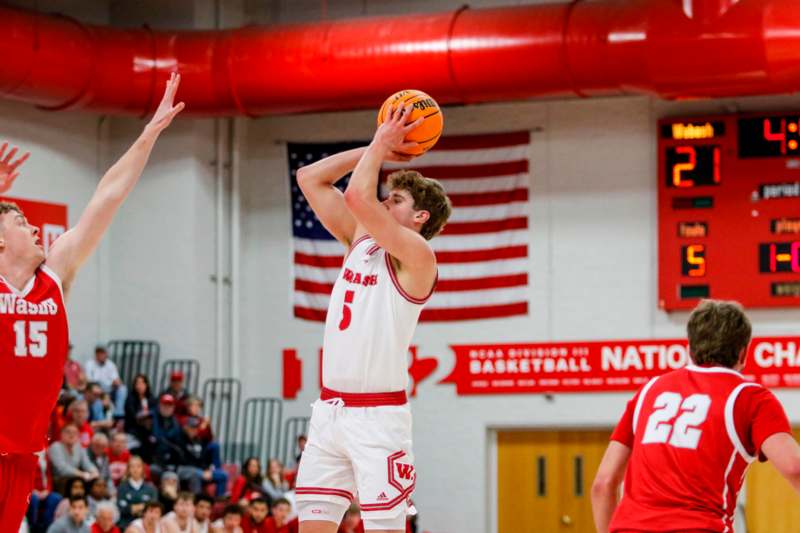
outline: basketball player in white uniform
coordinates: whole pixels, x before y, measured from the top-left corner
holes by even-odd
[[[411,416],[406,397],[408,348],[423,305],[434,290],[437,274],[435,255],[427,241],[441,231],[451,212],[450,202],[440,184],[413,171],[399,171],[390,176],[391,195],[382,203],[376,198],[380,168],[385,160],[409,160],[401,153],[415,144],[404,142],[404,137],[422,121],[406,124],[412,106],[395,109],[377,130],[370,146],[340,153],[298,170],[297,181],[314,211],[322,223],[349,251],[330,298],[323,347],[323,388],[320,399],[314,404],[308,441],[300,463],[296,491],[301,533],[335,533],[346,510],[357,495],[366,529],[373,532],[404,533],[409,496],[413,492],[416,477],[412,447]],[[334,187],[334,183],[353,169],[353,174],[344,195]]]

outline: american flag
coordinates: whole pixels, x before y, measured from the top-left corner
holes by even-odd
[[[407,166],[441,182],[453,203],[453,213],[443,232],[431,241],[437,256],[439,280],[436,290],[421,314],[421,321],[449,321],[494,318],[528,314],[529,263],[528,259],[529,167],[528,153],[531,136],[526,132],[442,137],[432,151],[408,163],[385,163],[382,180],[393,171]],[[330,154],[367,144],[363,142],[288,144],[294,251],[294,285],[293,304],[295,317],[319,321],[325,321],[329,295],[341,267],[344,249],[322,226],[311,210],[296,182],[296,170]],[[337,184],[343,190],[347,183],[346,177]]]

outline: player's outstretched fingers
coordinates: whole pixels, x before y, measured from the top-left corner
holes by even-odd
[[[7,155],[0,163],[5,164],[9,164],[14,155],[17,153],[18,149],[17,147],[13,147],[12,149]]]

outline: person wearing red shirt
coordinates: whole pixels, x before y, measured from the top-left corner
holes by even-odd
[[[257,497],[250,500],[241,522],[241,526],[243,533],[271,533],[267,523],[269,511],[267,500],[261,497]]]
[[[156,112],[132,146],[108,171],[99,182],[95,192],[76,224],[51,243],[42,243],[39,227],[31,225],[17,204],[0,201],[0,293],[6,303],[0,314],[0,404],[5,407],[0,410],[0,532],[17,531],[25,513],[33,486],[37,460],[34,454],[45,447],[49,421],[64,380],[64,369],[68,354],[69,330],[65,303],[78,271],[95,250],[120,207],[139,179],[160,134],[183,108],[183,104],[172,105],[181,78],[173,72]],[[7,142],[0,149],[0,192],[7,192],[19,174],[18,168],[28,158],[27,154],[14,161],[15,147],[6,155]]]
[[[770,460],[796,490],[800,492],[800,448],[792,436],[789,423],[782,406],[771,392],[760,385],[747,381],[741,374],[751,336],[751,325],[740,306],[734,302],[703,300],[692,313],[687,326],[691,365],[654,378],[641,388],[630,402],[611,438],[592,487],[592,501],[595,524],[599,533],[660,532],[732,532],[737,497],[748,466],[755,460]],[[617,505],[617,495],[624,476],[624,495]]]
[[[114,486],[118,486],[125,474],[131,454],[127,447],[127,435],[123,432],[117,432],[112,435],[111,442],[107,454],[109,461],[109,474]]]
[[[231,502],[240,504],[241,506],[246,507],[250,501],[256,498],[262,498],[266,499],[266,492],[263,485],[264,481],[261,471],[260,461],[254,457],[250,457],[243,462],[242,466],[241,473],[234,481],[231,491]]]
[[[120,533],[120,529],[115,524],[118,513],[116,506],[109,501],[105,501],[98,504],[95,513],[95,522],[91,525],[90,533]]]
[[[273,502],[271,510],[271,516],[265,520],[265,533],[297,533],[299,528],[299,523],[297,519],[290,521],[288,519],[291,509],[291,504],[287,499],[279,498]]]

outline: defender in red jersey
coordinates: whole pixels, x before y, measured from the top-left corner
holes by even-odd
[[[96,248],[118,209],[137,182],[159,135],[183,108],[183,103],[172,105],[181,78],[174,72],[167,84],[164,96],[153,118],[133,145],[100,181],[93,196],[76,225],[57,239],[46,258],[39,234],[39,228],[29,225],[23,213],[15,204],[0,202],[0,407],[0,488],[0,532],[17,531],[24,515],[33,484],[37,461],[33,454],[45,448],[48,422],[62,382],[64,366],[68,353],[68,325],[65,306],[66,296],[79,268]],[[4,159],[5,143],[0,151],[0,192],[7,190],[19,173],[18,169],[28,154],[12,163],[16,147]]]
[[[705,300],[693,311],[687,327],[692,362],[689,366],[652,379],[632,398],[612,436],[592,487],[593,512],[598,532],[637,532],[732,532],[737,497],[749,464],[756,460],[769,461],[800,491],[800,447],[791,435],[791,428],[782,406],[771,392],[760,385],[746,381],[739,371],[743,368],[751,333],[751,324],[737,303]],[[617,495],[624,474],[624,495],[617,505]]]

